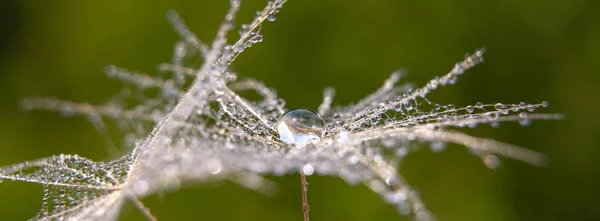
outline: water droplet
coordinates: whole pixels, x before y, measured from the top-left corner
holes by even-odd
[[[443,151],[446,147],[446,143],[445,142],[437,141],[436,142],[432,142],[430,145],[430,149],[434,152],[439,152]]]
[[[397,156],[401,158],[405,157],[409,152],[408,148],[404,147],[400,147],[402,148],[397,149],[396,154],[395,152],[396,156]]]
[[[406,195],[403,192],[399,191],[397,192],[390,192],[385,194],[385,200],[389,202],[389,203],[396,204],[405,202],[407,199]]]
[[[500,164],[500,161],[498,157],[494,155],[488,155],[484,157],[484,162],[486,166],[492,169],[493,169],[497,168]]]
[[[455,84],[457,82],[457,78],[456,75],[452,75],[448,80],[449,84]]]
[[[277,122],[275,127],[281,140],[288,145],[296,145],[296,147],[300,148],[312,143],[318,143],[325,132],[325,124],[323,119],[316,112],[306,109],[294,109],[296,110],[291,110],[283,114]]]
[[[240,35],[244,35],[243,34],[250,31],[251,27],[247,24],[242,24],[239,31]]]
[[[395,146],[396,145],[396,141],[392,139],[385,139],[381,141],[383,142],[382,143],[384,147],[386,147],[390,148]]]
[[[104,72],[110,77],[115,77],[118,72],[118,68],[116,66],[112,65],[107,65],[106,67],[105,65]]]
[[[498,122],[493,122],[489,125],[493,128],[498,128],[500,125],[500,123]]]
[[[456,63],[454,69],[451,71],[457,74],[461,74],[465,71],[464,70],[461,65],[460,63]]]
[[[252,37],[250,39],[250,43],[255,43],[262,42],[263,40],[263,36],[260,34],[256,32],[252,32],[251,35]]]
[[[549,103],[547,101],[543,101],[541,104],[542,106],[546,108],[547,107],[549,107]]]
[[[360,158],[358,156],[354,155],[352,155],[348,160],[349,163],[353,165],[357,164],[359,162]]]
[[[302,170],[303,173],[308,176],[312,175],[314,173],[314,169],[312,165],[308,164],[304,166]]]
[[[436,109],[432,109],[430,112],[430,115],[434,117],[438,116],[438,113]]]
[[[235,50],[238,52],[243,52],[246,47],[246,45],[244,44],[240,44],[239,46],[235,47]]]
[[[240,4],[240,0],[230,0],[230,3],[232,7],[239,7],[241,3]]]
[[[475,106],[476,108],[481,109],[483,108],[483,103],[481,102],[477,102]]]
[[[474,109],[474,107],[470,105],[466,107],[466,111],[469,113],[473,113]]]
[[[276,19],[276,15],[273,13],[274,14],[270,14],[267,16],[267,20],[272,22],[273,21],[277,20]]]
[[[521,120],[519,120],[519,123],[523,126],[529,126],[531,124],[531,120],[528,115],[528,114],[523,112],[519,114],[519,118],[520,116]]]
[[[501,103],[496,103],[498,104],[494,104],[496,105],[494,106],[496,110],[501,110],[505,108],[505,106]]]
[[[432,90],[437,88],[438,86],[438,81],[440,81],[436,78],[438,77],[435,78],[431,81],[430,82],[428,85],[428,88],[432,89]]]
[[[147,194],[147,192],[149,189],[149,185],[147,182],[143,181],[137,181],[133,183],[132,188],[134,194],[140,196],[138,195],[142,195]]]

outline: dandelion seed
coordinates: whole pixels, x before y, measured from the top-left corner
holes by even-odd
[[[251,23],[241,25],[239,40],[228,46],[227,35],[234,26],[235,16],[240,6],[240,0],[233,0],[213,43],[209,46],[204,44],[188,29],[176,12],[169,10],[168,17],[181,37],[174,47],[171,63],[159,65],[168,74],[162,77],[155,77],[107,65],[107,75],[138,87],[139,91],[126,90],[105,106],[101,106],[40,98],[27,99],[22,104],[25,108],[58,111],[69,115],[83,115],[99,126],[108,117],[127,129],[131,153],[107,162],[95,162],[76,155],[59,155],[0,168],[0,182],[4,179],[38,183],[44,186],[42,209],[33,220],[116,220],[125,201],[131,201],[151,220],[155,219],[138,199],[160,191],[175,191],[185,182],[196,182],[229,179],[247,188],[261,192],[269,192],[272,186],[262,175],[280,175],[300,172],[303,188],[303,211],[306,219],[308,215],[305,175],[319,174],[338,177],[351,184],[363,183],[387,202],[393,204],[400,214],[412,214],[417,221],[431,220],[435,218],[420,197],[398,172],[398,162],[417,148],[413,143],[428,142],[433,151],[443,151],[448,143],[464,145],[479,157],[490,168],[497,168],[501,160],[496,156],[503,156],[536,165],[543,165],[545,157],[537,152],[485,138],[473,137],[451,128],[487,124],[496,127],[502,122],[519,122],[526,126],[533,120],[562,119],[560,114],[522,113],[549,106],[545,101],[539,104],[485,104],[480,102],[466,107],[436,104],[426,99],[426,95],[436,89],[456,82],[459,75],[483,61],[483,50],[478,50],[454,66],[449,73],[435,78],[419,89],[409,84],[396,86],[402,74],[398,71],[385,81],[382,87],[356,104],[343,107],[332,107],[333,89],[326,89],[318,113],[303,108],[285,112],[285,100],[277,97],[275,92],[260,82],[250,79],[238,80],[230,66],[240,53],[263,40],[260,30],[264,21],[272,21],[286,0],[269,1],[263,10],[259,11]],[[256,101],[247,100],[236,92],[254,89],[263,99]],[[126,109],[118,99],[123,98],[139,98],[141,104],[131,109]],[[193,54],[200,54],[206,62],[200,66],[184,63]],[[156,97],[144,97],[142,92],[149,88],[159,89]],[[311,144],[318,148],[301,148]],[[299,147],[290,150],[289,145]]]

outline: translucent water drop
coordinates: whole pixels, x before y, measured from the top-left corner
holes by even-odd
[[[314,173],[314,169],[312,165],[308,164],[304,166],[302,170],[303,173],[308,176],[312,175]]]
[[[430,149],[434,152],[439,152],[443,151],[446,147],[446,143],[444,142],[437,141],[430,144]]]
[[[470,105],[466,107],[466,111],[469,113],[473,113],[474,111],[474,110],[473,106]]]
[[[520,119],[519,122],[522,126],[529,126],[531,124],[531,120],[528,115],[528,114],[523,112],[519,114]]]
[[[549,107],[549,103],[547,101],[543,101],[541,104],[542,106],[546,108],[547,107]]]
[[[239,52],[243,52],[246,47],[246,45],[242,44],[236,47],[235,48],[236,51]]]
[[[496,110],[501,110],[505,108],[504,104],[500,103],[496,103],[498,104],[494,104],[496,105],[494,106]]]
[[[438,116],[438,114],[437,110],[433,109],[430,111],[430,115],[434,117]]]
[[[245,33],[250,31],[251,27],[247,24],[242,24],[239,31],[239,34],[242,35]]]
[[[405,202],[407,199],[406,194],[400,191],[396,191],[398,192],[390,192],[385,194],[384,196],[386,201],[393,204],[396,204]]]
[[[482,107],[484,106],[482,102],[477,102],[475,106],[476,108],[480,109],[484,108]]]
[[[349,158],[348,157],[348,162],[353,165],[357,164],[359,162],[360,158],[358,156],[354,155],[352,156]]]
[[[260,34],[256,32],[251,32],[251,36],[250,41],[251,43],[255,43],[262,42],[263,40],[263,36]]]
[[[112,65],[107,65],[106,67],[105,65],[104,72],[108,75],[106,76],[112,77],[116,76],[118,72],[118,68],[116,66]]]
[[[281,140],[288,145],[294,145],[299,148],[303,147],[309,144],[318,143],[325,132],[325,124],[323,119],[316,112],[306,109],[294,109],[296,110],[291,110],[283,114],[277,122],[275,126]]]
[[[500,164],[500,160],[497,156],[493,155],[488,155],[486,156],[485,156],[483,160],[484,160],[484,164],[489,168],[493,169],[498,168],[498,167]]]
[[[367,114],[371,115],[375,113],[375,110],[372,108],[368,108],[366,111]]]
[[[396,156],[401,157],[399,158],[405,157],[408,153],[409,151],[407,147],[400,147],[400,149],[399,147],[397,151],[396,149]]]

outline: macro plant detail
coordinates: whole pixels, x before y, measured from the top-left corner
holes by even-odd
[[[161,76],[152,76],[108,65],[105,71],[108,76],[132,85],[136,90],[126,89],[105,105],[100,106],[46,98],[32,98],[22,101],[23,108],[58,111],[67,115],[84,115],[102,132],[105,128],[105,120],[113,120],[126,132],[130,153],[108,162],[95,162],[79,156],[62,154],[0,168],[0,179],[40,183],[44,189],[42,208],[33,220],[116,220],[125,201],[133,202],[151,221],[155,219],[139,199],[167,189],[177,189],[183,182],[208,182],[218,180],[230,180],[250,189],[265,193],[269,192],[272,184],[262,176],[302,173],[304,189],[304,175],[315,174],[340,177],[350,184],[363,183],[389,203],[395,206],[400,214],[413,215],[416,220],[431,220],[436,219],[418,194],[397,171],[400,163],[411,152],[421,147],[417,143],[428,143],[433,151],[441,151],[447,142],[464,145],[491,168],[497,167],[501,156],[519,160],[533,165],[545,165],[545,155],[534,151],[486,138],[474,137],[452,129],[487,124],[494,126],[502,122],[517,122],[526,126],[533,120],[561,119],[561,114],[534,113],[537,109],[547,107],[548,103],[488,104],[478,103],[464,107],[436,104],[426,99],[426,95],[439,87],[454,84],[464,72],[483,61],[483,49],[477,50],[452,67],[449,73],[431,80],[425,86],[416,88],[409,84],[396,86],[404,74],[400,71],[392,74],[379,89],[353,105],[338,107],[332,105],[335,92],[332,88],[325,89],[322,103],[316,112],[302,109],[287,110],[284,100],[277,97],[276,92],[258,81],[251,79],[239,79],[230,66],[244,50],[263,40],[260,32],[264,21],[273,21],[286,0],[271,0],[250,24],[242,24],[239,29],[240,37],[234,43],[228,44],[228,34],[234,30],[236,14],[240,7],[240,0],[231,0],[231,6],[217,32],[216,38],[210,45],[203,42],[190,31],[176,12],[170,11],[167,16],[182,39],[175,46],[171,62],[159,65]],[[249,100],[238,94],[243,91],[254,91],[262,97],[258,100]],[[307,203],[304,211],[307,216]]]
[[[309,144],[315,144],[319,142],[324,133],[324,128],[325,124],[322,118],[316,113],[310,110],[304,109],[294,109],[296,110],[291,110],[285,113],[280,117],[275,126],[281,140],[288,145],[294,145],[299,148],[304,147]]]

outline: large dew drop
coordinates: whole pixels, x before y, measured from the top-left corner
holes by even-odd
[[[283,114],[277,122],[275,126],[281,140],[288,145],[294,145],[299,148],[303,147],[309,144],[318,143],[325,132],[325,125],[324,121],[316,112],[306,109],[294,109],[296,110],[291,110]]]

